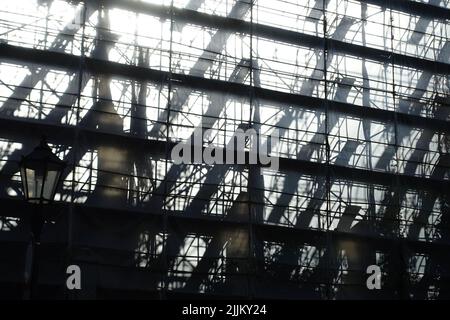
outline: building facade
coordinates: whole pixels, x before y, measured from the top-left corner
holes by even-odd
[[[450,1],[446,0],[98,0],[87,1],[17,0],[1,3],[0,20],[0,297],[22,297],[31,216],[36,208],[24,201],[18,165],[21,156],[30,152],[44,135],[55,154],[68,163],[54,203],[45,207],[46,220],[39,249],[38,297],[43,298],[94,299],[103,298],[135,298],[166,299],[182,297],[308,299],[450,299]],[[238,164],[174,163],[171,151],[179,142],[189,142],[200,132],[203,148],[212,145],[226,150],[239,128],[254,129],[272,157],[279,160],[277,171],[261,164]],[[78,264],[82,277],[82,290],[66,289],[66,267]],[[380,289],[368,289],[369,266],[380,268]],[[275,144],[270,138],[276,130],[280,138]]]

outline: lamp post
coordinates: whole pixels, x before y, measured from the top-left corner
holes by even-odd
[[[20,171],[24,195],[27,201],[36,206],[33,214],[31,217],[31,228],[30,241],[27,252],[25,276],[26,287],[25,294],[25,299],[33,298],[37,285],[38,265],[37,260],[41,234],[45,221],[43,210],[43,205],[51,203],[54,199],[57,187],[65,167],[66,163],[58,158],[52,151],[43,137],[40,143],[31,153],[26,156],[22,157],[20,164]]]

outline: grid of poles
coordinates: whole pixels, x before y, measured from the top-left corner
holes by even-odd
[[[1,197],[6,209],[2,212],[0,239],[12,256],[19,257],[23,249],[30,208],[22,203],[17,161],[44,133],[59,156],[70,162],[54,208],[50,209],[43,241],[45,273],[39,277],[42,294],[95,297],[124,294],[165,298],[180,295],[207,294],[217,296],[339,299],[346,298],[448,298],[449,263],[445,253],[448,248],[449,132],[449,4],[444,1],[425,3],[410,1],[186,1],[152,2],[106,0],[102,1],[29,1],[35,8],[23,13],[19,4],[1,10],[0,77]],[[203,140],[225,148],[238,128],[254,128],[261,137],[268,137],[275,129],[281,132],[280,144],[271,147],[271,156],[280,158],[280,169],[275,172],[256,165],[172,164],[171,151],[176,143],[193,137],[195,130],[214,132]],[[88,290],[75,294],[64,291],[64,265],[79,264],[86,275]],[[383,272],[383,289],[370,292],[366,286],[366,267],[379,264]],[[20,283],[20,270],[2,283]]]

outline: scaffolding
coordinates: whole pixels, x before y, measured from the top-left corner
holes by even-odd
[[[23,201],[18,164],[20,156],[32,151],[43,134],[56,154],[69,163],[53,207],[49,207],[41,245],[39,292],[42,297],[99,298],[126,297],[170,298],[202,295],[208,297],[317,299],[450,299],[450,209],[450,0],[401,1],[397,0],[70,0],[16,0],[2,4],[0,14],[0,296],[21,295],[29,222],[33,208]],[[225,148],[242,126],[253,127],[263,139],[279,130],[280,143],[270,145],[270,155],[281,159],[278,172],[260,165],[174,164],[170,152],[177,143],[191,139],[199,129],[211,132],[203,141],[203,147],[212,144]],[[73,293],[65,289],[65,266],[76,263],[83,271],[83,290]],[[376,264],[382,268],[382,290],[366,289],[367,266]]]

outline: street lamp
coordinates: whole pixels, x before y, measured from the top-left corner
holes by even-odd
[[[56,190],[66,164],[66,163],[58,158],[52,151],[45,140],[43,138],[40,143],[31,153],[26,156],[22,157],[20,164],[20,171],[24,195],[27,201],[36,205],[36,209],[34,213],[31,217],[31,232],[30,243],[27,252],[27,260],[25,272],[25,281],[27,285],[25,296],[28,299],[32,297],[36,287],[38,270],[37,259],[38,249],[40,242],[40,238],[45,219],[42,208],[44,204],[50,204],[54,199]]]
[[[66,165],[66,163],[58,158],[52,151],[43,138],[41,142],[29,155],[22,157],[20,165],[23,189],[26,200],[31,203],[40,204],[46,204],[50,203],[54,200],[56,189],[63,171]]]

